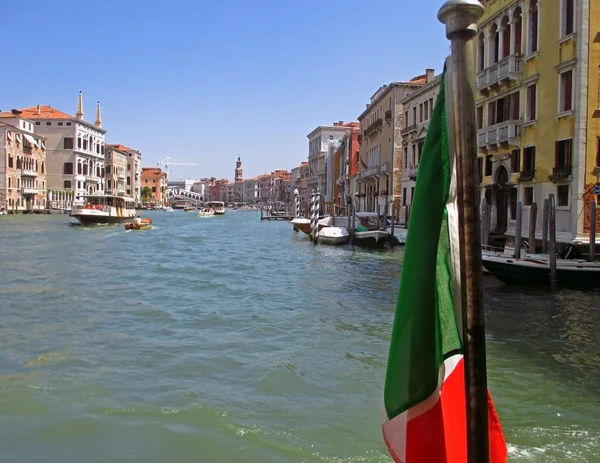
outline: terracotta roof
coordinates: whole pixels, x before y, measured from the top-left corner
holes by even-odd
[[[113,148],[119,151],[136,151],[136,150],[120,144],[106,144],[106,148],[107,147]]]
[[[74,117],[56,109],[46,105],[40,105],[40,111],[39,115],[37,106],[27,108],[23,108],[19,110],[22,113],[17,116],[26,119],[74,119]],[[4,112],[0,113],[0,117],[15,117],[15,115],[10,112]]]

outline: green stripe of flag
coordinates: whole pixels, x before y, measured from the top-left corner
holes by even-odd
[[[461,344],[454,313],[451,284],[452,271],[446,205],[448,199],[451,176],[445,102],[444,70],[439,92],[426,137],[420,162],[414,198],[412,202],[410,224],[402,269],[385,384],[384,400],[387,416],[391,419],[427,399],[437,389],[440,366],[449,353],[460,350]]]

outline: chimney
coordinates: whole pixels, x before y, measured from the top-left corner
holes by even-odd
[[[37,106],[37,115],[40,115],[41,113],[41,109],[39,103]]]
[[[82,120],[83,120],[84,113],[83,112],[83,100],[82,93],[80,90],[78,98],[78,108],[76,114],[76,118]]]
[[[433,80],[435,76],[435,72],[434,69],[426,69],[426,82],[429,83]]]

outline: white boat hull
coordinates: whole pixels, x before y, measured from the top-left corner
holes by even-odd
[[[341,227],[325,227],[320,230],[318,239],[320,244],[337,245],[342,245],[347,244],[350,240],[350,236],[348,232],[345,228]]]
[[[198,215],[200,217],[211,217],[215,215],[215,212],[199,212]]]

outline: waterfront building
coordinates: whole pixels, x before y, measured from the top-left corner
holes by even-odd
[[[332,170],[330,171],[329,182],[328,186],[328,180],[327,159],[330,153],[330,145],[338,145],[340,140],[346,133],[350,131],[353,123],[345,125],[343,121],[339,121],[330,126],[319,126],[312,131],[307,136],[309,143],[309,153],[308,157],[309,171],[308,187],[311,192],[318,189],[321,194],[326,196],[329,188],[330,191],[333,185]]]
[[[0,113],[0,207],[13,212],[37,211],[46,209],[47,205],[46,176],[46,138],[35,133],[35,122],[24,117],[21,111],[14,110],[6,113]]]
[[[338,185],[337,204],[341,207],[346,208],[349,199],[354,200],[357,189],[356,178],[359,171],[359,155],[360,145],[358,140],[360,133],[360,125],[351,128],[350,132],[346,133],[341,141],[338,149],[339,153],[338,170],[338,174],[336,177],[336,184]]]
[[[127,157],[127,164],[125,184],[125,195],[134,199],[136,204],[141,204],[141,183],[142,161],[142,153],[139,151],[120,144],[107,144],[105,151],[109,148],[114,148]]]
[[[250,179],[245,180],[243,184],[243,192],[242,199],[244,203],[255,204],[259,201],[260,195],[260,182],[259,177],[255,177]]]
[[[226,189],[229,184],[229,180],[225,179],[214,180],[214,183],[209,186],[209,201],[224,201],[226,194]]]
[[[156,167],[148,167],[146,168],[142,168],[141,181],[142,179],[142,192],[141,190],[142,201],[156,207],[161,207],[168,204],[167,181],[167,173]]]
[[[216,177],[209,178],[211,179],[206,178],[195,182],[192,186],[190,191],[200,194],[204,199],[208,199],[209,195],[209,189],[210,185],[214,184]]]
[[[53,197],[74,197],[74,201],[79,204],[83,200],[78,196],[86,194],[104,194],[105,150],[105,135],[106,131],[102,126],[100,103],[96,104],[96,122],[91,123],[84,120],[83,103],[83,96],[79,92],[77,111],[75,117],[51,107],[42,105],[21,109],[21,117],[35,121],[35,132],[46,138],[47,172],[47,189],[53,191]]]
[[[425,75],[418,76],[407,82],[394,82],[380,87],[372,96],[365,109],[358,118],[361,130],[360,138],[359,171],[357,178],[357,184],[359,200],[359,210],[372,212],[376,211],[383,212],[385,204],[393,200],[397,209],[399,205],[397,200],[401,194],[402,160],[402,144],[401,129],[403,125],[404,112],[402,102],[407,96],[421,88],[426,84],[428,75],[433,76],[434,70],[428,69]]]
[[[291,178],[291,173],[286,170],[276,170],[271,173],[269,177],[271,182],[270,189],[270,201],[277,202],[289,203],[291,200],[289,189]]]
[[[589,205],[594,198],[593,187],[600,179],[600,126],[599,109],[600,44],[596,38],[600,13],[600,3],[587,0],[556,0],[552,2],[536,0],[485,1],[486,12],[478,23],[476,54],[477,136],[482,193],[491,207],[491,232],[514,236],[518,200],[523,203],[523,229],[527,235],[531,205],[537,203],[537,235],[541,236],[543,224],[543,202],[552,192],[556,199],[556,234],[558,242],[569,242],[574,239],[587,238],[589,231]]]
[[[309,165],[307,161],[301,162],[299,175],[300,175],[299,187],[299,191],[301,204],[301,210],[306,210],[309,206],[310,195],[308,186],[309,172]]]
[[[129,176],[129,185],[126,185],[127,179],[129,159],[125,150],[121,150],[119,145],[113,145],[107,144],[105,148],[105,188],[106,194],[131,197],[131,176]]]
[[[408,211],[412,203],[415,189],[418,168],[429,123],[440,87],[441,76],[434,77],[434,73],[431,71],[426,73],[426,83],[421,87],[401,101],[404,112],[403,123],[401,128],[402,144],[401,202],[399,213],[400,220],[406,222]]]

